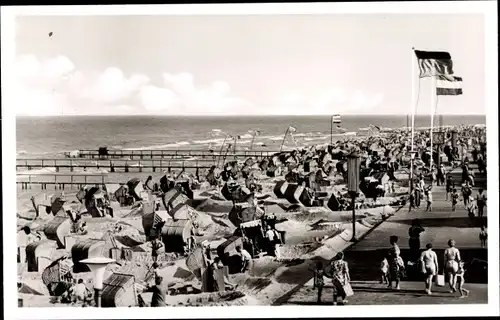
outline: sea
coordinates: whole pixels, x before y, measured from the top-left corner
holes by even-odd
[[[331,116],[202,116],[64,116],[60,117],[17,117],[16,122],[17,157],[40,156],[44,157],[60,155],[64,152],[85,149],[97,149],[102,146],[111,149],[144,150],[177,149],[198,149],[219,148],[223,145],[226,135],[239,136],[236,140],[236,149],[241,149],[278,150],[283,142],[284,134],[291,125],[294,129],[293,140],[289,135],[284,142],[285,146],[328,143],[330,139],[331,125]],[[334,125],[333,135],[335,139],[358,134],[371,125],[383,128],[401,128],[410,125],[408,115],[342,115],[341,120],[341,131]],[[447,126],[486,124],[486,115],[442,115],[441,125]],[[430,127],[430,116],[415,116],[415,127]],[[253,138],[252,130],[258,130],[259,134]],[[439,122],[437,115],[433,121],[436,126]]]

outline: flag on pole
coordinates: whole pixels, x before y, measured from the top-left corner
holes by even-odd
[[[463,94],[462,89],[462,79],[461,77],[449,76],[439,76],[436,83],[436,94],[439,95],[461,95]]]
[[[296,132],[296,128],[292,126],[291,125],[288,129],[288,131],[294,133],[292,132]]]
[[[336,114],[332,116],[332,123],[341,123],[341,116],[338,114]]]
[[[424,51],[414,50],[417,57],[420,71],[420,78],[433,76],[440,75],[453,75],[453,64],[451,56],[448,52],[430,51]]]

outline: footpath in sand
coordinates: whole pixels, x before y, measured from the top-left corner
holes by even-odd
[[[401,290],[397,291],[389,289],[387,285],[379,284],[378,268],[383,256],[387,253],[389,246],[389,238],[392,234],[398,236],[403,259],[407,261],[409,247],[408,242],[408,230],[413,219],[420,219],[421,224],[426,230],[421,236],[421,246],[431,242],[438,256],[440,272],[442,274],[443,260],[443,252],[447,247],[448,239],[454,239],[464,261],[469,262],[480,260],[487,261],[487,248],[480,248],[479,233],[481,225],[486,225],[486,219],[481,220],[477,218],[471,224],[462,201],[458,203],[456,212],[451,211],[451,202],[446,200],[445,190],[443,186],[434,186],[433,191],[433,212],[426,212],[423,205],[418,209],[408,212],[408,206],[381,224],[360,241],[345,251],[345,259],[349,265],[354,295],[348,299],[351,305],[416,304],[429,304],[460,303],[475,304],[488,302],[487,289],[487,271],[477,264],[466,273],[466,283],[465,287],[471,291],[470,296],[459,300],[459,293],[451,294],[448,287],[433,287],[433,296],[428,296],[424,291],[424,283],[410,277],[401,282]],[[316,305],[317,291],[312,289],[314,283],[310,280],[298,290],[291,292],[287,299],[282,299],[280,304],[293,305]],[[323,292],[324,304],[331,304],[333,290],[329,279]],[[479,187],[485,187],[485,176],[477,176],[476,185],[473,189],[474,197]],[[454,181],[459,181],[460,170],[453,170]],[[485,217],[487,214],[487,207],[485,207]]]

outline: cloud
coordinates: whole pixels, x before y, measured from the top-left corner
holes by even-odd
[[[167,109],[171,109],[180,108],[182,104],[181,100],[171,89],[163,88],[149,85],[141,88],[140,95],[140,100],[146,111],[150,113],[154,113],[159,111],[163,111]]]
[[[118,101],[122,101],[132,96],[137,94],[141,87],[149,83],[150,80],[147,76],[139,74],[134,74],[127,78],[119,68],[111,67],[105,70],[99,75],[94,83],[88,87],[86,91],[84,91],[83,97],[91,100],[95,103],[112,104]]]
[[[23,55],[16,58],[16,100],[19,104],[16,108],[18,115],[65,115],[74,114],[78,115],[89,114],[164,114],[168,115],[203,114],[216,114],[239,113],[243,107],[246,112],[250,112],[252,105],[243,99],[230,96],[231,88],[225,81],[215,81],[207,85],[201,86],[195,85],[193,74],[185,72],[178,74],[162,73],[163,83],[156,85],[152,84],[148,76],[136,73],[129,76],[117,67],[110,67],[100,72],[93,72],[78,70],[71,60],[64,56],[58,56],[45,60],[39,60],[35,55]]]
[[[158,112],[167,114],[178,115],[186,114],[201,115],[213,114],[217,115],[230,114],[239,114],[251,112],[253,106],[250,102],[230,95],[230,87],[225,81],[216,81],[208,85],[202,86],[197,86],[194,81],[194,75],[185,72],[178,74],[163,73],[164,87],[150,86],[142,88],[140,95],[140,99],[146,110],[150,112]]]

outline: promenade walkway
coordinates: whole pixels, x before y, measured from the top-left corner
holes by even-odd
[[[451,211],[451,202],[446,200],[445,190],[443,186],[434,186],[433,191],[433,212],[426,212],[424,202],[419,209],[409,211],[406,207],[376,228],[363,239],[345,251],[345,259],[349,264],[350,274],[355,295],[349,298],[349,304],[362,305],[399,304],[432,304],[455,303],[487,303],[487,271],[481,261],[487,261],[487,249],[480,246],[479,233],[481,225],[486,225],[486,219],[477,218],[471,222],[462,201],[462,196],[455,212]],[[462,259],[468,262],[473,262],[466,276],[467,288],[471,289],[471,295],[464,299],[459,299],[457,294],[448,293],[448,287],[436,287],[432,296],[425,295],[424,285],[419,272],[413,273],[409,269],[409,276],[401,284],[401,291],[391,290],[385,285],[378,283],[379,279],[378,271],[381,260],[387,253],[390,246],[389,237],[394,234],[399,237],[399,244],[404,261],[408,261],[408,233],[412,220],[418,218],[425,229],[421,236],[421,247],[431,242],[438,256],[441,271],[442,273],[444,251],[450,238],[456,240],[457,248],[461,250]],[[314,305],[316,301],[316,291],[312,290],[312,279],[301,288],[289,296],[284,304],[291,305]],[[324,300],[328,303],[332,303],[332,290],[330,286],[324,289]],[[453,173],[456,182],[460,181],[460,170],[456,169]],[[478,176],[479,185],[485,185],[485,176]],[[477,185],[473,190],[473,196],[477,194]],[[487,216],[487,206],[484,214]]]

